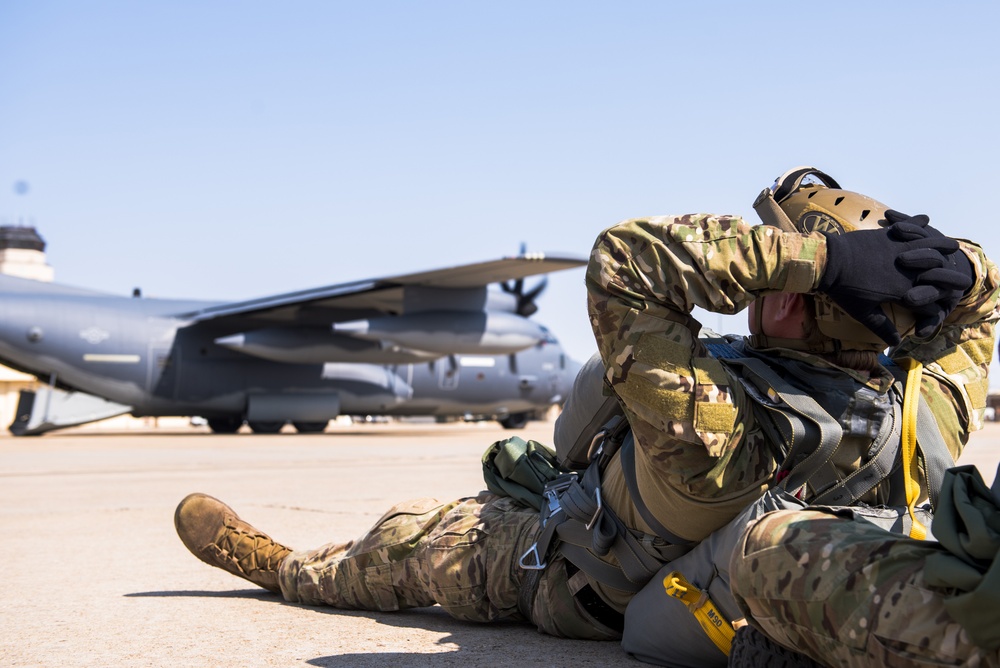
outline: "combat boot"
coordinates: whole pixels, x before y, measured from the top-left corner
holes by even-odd
[[[196,493],[188,496],[180,502],[175,513],[175,528],[184,545],[198,558],[208,564],[225,570],[280,595],[278,571],[281,562],[291,551],[239,518],[235,511],[221,501],[205,494]]]

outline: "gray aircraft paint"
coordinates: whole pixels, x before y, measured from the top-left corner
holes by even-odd
[[[388,278],[362,281],[232,303],[122,297],[61,285],[0,275],[0,362],[37,376],[54,389],[77,393],[77,402],[47,396],[34,409],[34,428],[21,424],[21,433],[38,433],[118,410],[138,416],[200,416],[210,419],[323,422],[339,414],[507,417],[540,413],[564,399],[580,365],[567,358],[555,338],[541,325],[518,314],[517,295],[488,289],[486,285],[583,265],[583,258],[523,256]],[[38,417],[41,410],[79,413]],[[98,398],[86,405],[85,394]]]

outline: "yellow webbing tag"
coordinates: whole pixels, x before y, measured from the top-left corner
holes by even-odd
[[[904,475],[904,487],[908,512],[912,521],[912,525],[909,536],[915,539],[922,540],[926,538],[926,527],[915,518],[914,508],[920,493],[918,463],[916,459],[916,428],[923,364],[910,358],[897,360],[907,371],[906,385],[904,393],[902,431],[902,459]]]
[[[687,606],[710,639],[727,657],[730,653],[731,645],[735,632],[732,626],[719,611],[706,592],[696,588],[687,581],[681,573],[674,571],[667,575],[662,582],[667,595],[680,600]]]

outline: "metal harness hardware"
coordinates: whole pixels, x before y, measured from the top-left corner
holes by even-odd
[[[561,493],[577,480],[578,474],[575,472],[570,472],[555,479],[546,484],[543,491],[543,495],[547,502],[546,512],[542,514],[541,521],[543,528],[549,517],[560,511],[561,507],[559,498]]]
[[[562,510],[559,496],[579,478],[577,472],[571,472],[558,477],[546,484],[543,491],[543,495],[546,500],[546,504],[542,511],[540,519],[540,526],[544,529],[551,518]],[[542,562],[542,555],[539,551],[538,546],[546,532],[542,531],[538,538],[520,558],[518,562],[520,567],[527,570],[544,570],[548,565],[547,561]],[[548,540],[544,546],[547,553]],[[525,561],[530,557],[533,561]]]
[[[597,506],[590,520],[585,525],[586,530],[591,530],[599,518],[603,510],[603,507],[601,495],[601,487],[597,487],[594,489]]]
[[[546,501],[541,514],[541,529],[535,541],[519,559],[520,568],[538,572],[548,566],[547,556],[551,548],[588,575],[612,587],[625,591],[638,591],[659,568],[660,562],[644,550],[639,541],[603,501],[601,490],[601,473],[606,464],[619,450],[629,431],[629,425],[621,414],[608,422],[600,432],[600,440],[595,439],[590,449],[590,464],[581,476],[574,472],[565,474],[547,484],[543,493]],[[611,553],[618,566],[601,559]]]

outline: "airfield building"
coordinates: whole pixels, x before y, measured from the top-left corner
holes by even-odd
[[[34,227],[20,226],[0,226],[0,273],[36,280],[50,282],[54,279],[54,270],[47,262],[45,254],[45,243]],[[33,390],[39,385],[35,377],[0,365],[0,433],[6,433],[6,428],[13,420],[19,398],[19,394],[22,389]]]
[[[41,281],[50,282],[54,280],[54,270],[47,262],[45,252],[45,243],[34,227],[24,226],[0,226],[0,273]]]

